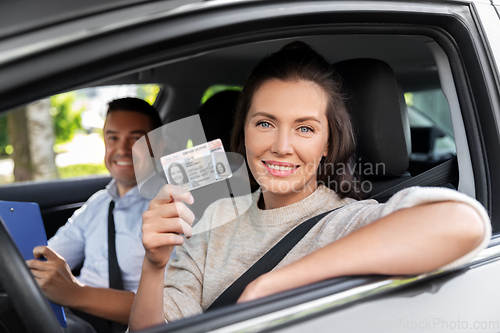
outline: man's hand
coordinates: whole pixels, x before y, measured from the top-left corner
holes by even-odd
[[[76,280],[66,262],[62,257],[47,246],[39,246],[34,248],[33,253],[36,259],[28,260],[26,264],[30,267],[31,271],[47,298],[53,302],[65,306],[72,307],[75,299],[77,299],[77,293],[82,289],[83,285]],[[43,257],[46,258],[46,261],[37,260]]]

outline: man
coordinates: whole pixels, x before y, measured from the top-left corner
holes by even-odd
[[[55,303],[60,304],[71,309],[68,318],[69,331],[76,331],[74,327],[79,326],[78,330],[85,326],[86,331],[93,331],[89,324],[78,318],[83,318],[98,331],[119,331],[124,328],[117,324],[127,324],[131,308],[139,281],[144,252],[141,238],[142,214],[148,207],[149,201],[140,195],[137,187],[132,156],[132,147],[137,140],[150,131],[162,125],[160,118],[156,110],[145,101],[134,98],[123,98],[110,102],[103,131],[105,147],[105,164],[113,179],[106,188],[93,195],[48,242],[49,247],[41,246],[34,249],[35,258],[45,257],[47,261],[31,260],[27,262],[46,296]],[[71,269],[84,262],[78,279],[72,275]],[[110,223],[114,223],[115,235],[108,235],[108,229],[112,232],[112,227]],[[75,319],[71,312],[80,317]]]

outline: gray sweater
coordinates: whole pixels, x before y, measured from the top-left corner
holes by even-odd
[[[287,255],[276,268],[285,266],[330,243],[399,209],[440,201],[458,201],[466,203],[475,208],[481,216],[485,227],[484,239],[478,247],[464,256],[440,269],[449,269],[463,265],[475,257],[488,243],[491,236],[491,226],[486,210],[475,200],[458,192],[442,188],[427,188],[415,187],[406,189],[397,193],[386,204],[380,204],[373,200],[357,201],[349,198],[340,199],[336,193],[324,186],[319,186],[315,192],[303,200],[288,206],[276,209],[262,210],[258,208],[257,202],[261,194],[259,190],[250,195],[236,198],[238,211],[243,213],[237,218],[231,199],[222,199],[209,206],[200,220],[193,228],[193,236],[182,245],[176,248],[178,258],[172,258],[168,265],[164,288],[164,315],[166,320],[170,321],[202,313],[228,287],[291,230],[300,223],[314,216],[341,206],[343,207],[329,214],[314,226],[308,233]]]

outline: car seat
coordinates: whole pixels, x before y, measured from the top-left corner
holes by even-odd
[[[232,127],[233,125],[237,102],[240,92],[233,90],[224,90],[226,91],[219,92],[210,97],[200,108],[198,112],[202,123],[207,141],[211,141],[220,138],[226,151],[230,151],[230,140]]]
[[[411,138],[409,120],[403,93],[392,69],[388,64],[380,60],[372,59],[353,59],[337,63],[332,66],[341,78],[343,90],[346,97],[346,104],[354,125],[357,139],[356,170],[366,180],[370,181],[372,188],[370,195],[378,193],[410,178],[408,171],[409,159],[411,151]]]
[[[345,61],[332,65],[340,76],[347,99],[346,103],[354,124],[357,140],[357,150],[355,163],[356,171],[372,185],[370,195],[381,192],[410,178],[408,168],[411,149],[411,139],[409,121],[403,93],[390,66],[385,62],[374,59],[354,59]],[[225,91],[214,95],[200,108],[199,112],[208,142],[219,137],[223,142],[225,147],[229,147],[230,141],[230,132],[233,122],[239,91]]]

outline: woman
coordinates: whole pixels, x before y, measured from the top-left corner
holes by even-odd
[[[188,189],[187,184],[189,183],[189,179],[183,166],[178,163],[172,163],[168,168],[169,180],[172,185],[181,186],[187,189]]]
[[[349,163],[355,149],[352,127],[337,83],[327,61],[303,43],[296,42],[288,45],[278,52],[262,60],[253,71],[240,96],[233,133],[233,150],[246,156],[247,164],[260,188],[254,193],[235,200],[251,200],[251,208],[236,219],[208,232],[195,234],[186,242],[181,234],[190,237],[193,215],[182,201],[191,204],[193,199],[190,193],[183,193],[174,187],[163,188],[162,192],[168,199],[155,198],[143,218],[143,241],[146,251],[141,280],[131,315],[130,328],[134,330],[199,313],[207,309],[220,294],[287,233],[300,223],[323,212],[342,207],[323,218],[288,254],[273,271],[261,276],[247,286],[239,301],[246,301],[337,276],[367,274],[417,274],[441,268],[451,268],[466,262],[487,245],[491,231],[488,216],[478,202],[455,191],[432,188],[410,188],[397,193],[384,205],[372,200],[358,201],[362,194],[355,186],[354,175],[332,172],[345,163]],[[206,228],[227,214],[232,207],[231,201],[223,199],[211,205],[197,225]],[[164,270],[174,246],[183,244],[176,249],[178,258],[168,264],[167,279],[163,285]],[[350,183],[337,193],[329,188],[345,182]],[[318,175],[317,169],[329,171]]]
[[[221,162],[220,162],[216,164],[216,170],[218,175],[224,175],[226,171],[224,164]]]

